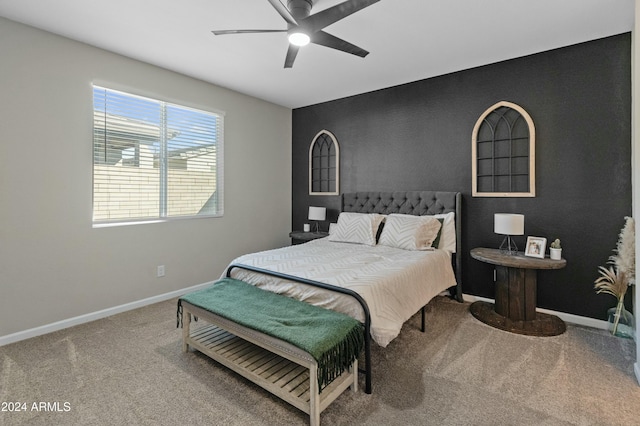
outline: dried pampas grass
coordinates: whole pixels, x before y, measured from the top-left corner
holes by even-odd
[[[596,289],[596,293],[598,294],[602,293],[609,294],[615,297],[620,301],[624,299],[628,285],[628,281],[624,273],[618,269],[611,266],[608,269],[601,266],[597,269],[599,269],[601,275],[595,282],[594,288]]]
[[[616,335],[621,313],[624,307],[624,299],[627,289],[630,285],[635,283],[635,228],[634,219],[630,217],[625,217],[625,224],[619,235],[614,255],[610,256],[608,262],[611,266],[607,268],[600,266],[598,269],[600,273],[600,277],[595,281],[594,286],[597,294],[603,293],[612,295],[617,298],[617,303],[612,331],[613,334]]]
[[[629,284],[635,284],[635,226],[634,219],[630,217],[625,217],[625,224],[619,235],[616,249],[614,250],[616,254],[609,257],[609,263],[615,265],[620,272],[624,273],[628,280]]]

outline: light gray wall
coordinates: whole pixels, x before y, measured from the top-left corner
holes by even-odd
[[[288,244],[291,216],[291,110],[178,74],[0,18],[0,337],[211,281],[219,277],[227,263],[238,255]],[[91,83],[95,81],[133,89],[137,93],[225,112],[225,217],[172,221],[164,223],[92,229],[92,96]],[[166,266],[166,277],[156,278],[156,266]]]

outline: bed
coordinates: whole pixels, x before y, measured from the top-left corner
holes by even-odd
[[[366,368],[370,362],[368,338],[372,338],[378,345],[385,347],[398,335],[404,322],[422,309],[424,326],[424,307],[432,298],[446,290],[461,302],[461,262],[456,253],[460,251],[461,235],[461,194],[456,192],[415,191],[411,192],[367,192],[349,193],[341,195],[341,212],[336,229],[329,236],[302,244],[240,256],[229,265],[225,275],[254,285],[263,289],[352,316],[367,325]],[[414,220],[408,215],[432,222],[435,216],[440,224],[435,249],[407,249],[405,240],[391,238],[393,226],[400,224],[402,229],[411,227],[404,225]],[[366,229],[369,235],[368,226],[372,227],[374,241],[367,240],[371,235],[359,236],[356,231]],[[353,218],[352,228],[345,227],[343,218]],[[366,391],[370,393],[370,370],[368,370]],[[378,220],[384,220],[381,232],[377,232]]]

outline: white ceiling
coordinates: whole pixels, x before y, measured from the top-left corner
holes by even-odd
[[[302,48],[292,69],[283,69],[287,46],[286,33],[213,36],[212,29],[286,29],[286,23],[266,0],[112,0],[99,2],[83,0],[0,0],[0,16],[36,27],[225,87],[290,108],[301,107],[539,52],[630,31],[633,27],[634,0],[383,0],[328,27],[326,31],[371,52],[365,59],[321,46],[311,45]],[[343,0],[316,0],[312,14]]]

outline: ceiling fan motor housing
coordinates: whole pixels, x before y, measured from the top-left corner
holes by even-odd
[[[310,14],[313,4],[312,0],[288,0],[287,7],[294,18],[299,21],[300,20],[307,18]]]

